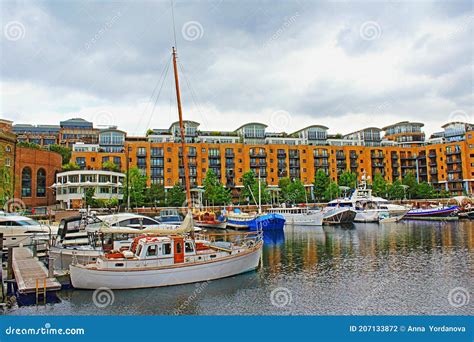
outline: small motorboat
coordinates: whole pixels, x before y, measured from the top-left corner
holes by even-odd
[[[182,218],[177,209],[164,209],[160,211],[159,215],[154,218],[161,223],[170,224],[174,224],[178,225],[182,223]]]
[[[421,220],[426,219],[456,219],[458,218],[457,214],[459,207],[455,205],[447,207],[439,206],[434,208],[428,207],[430,208],[417,208],[411,209],[406,215],[405,213],[404,219],[417,219]]]
[[[193,215],[194,221],[196,226],[206,228],[222,229],[226,229],[227,223],[224,217],[220,217],[219,219],[214,211],[199,211],[194,214]]]
[[[52,231],[50,227],[42,224],[28,217],[14,214],[3,213],[0,217],[0,232],[3,233],[3,248],[7,249],[10,247],[17,247],[21,245],[26,246],[24,247],[39,243],[44,244],[52,237]]]

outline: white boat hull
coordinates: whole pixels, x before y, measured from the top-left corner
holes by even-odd
[[[314,226],[322,226],[323,224],[323,216],[324,216],[322,212],[318,212],[316,213],[302,214],[280,213],[285,219],[287,225],[293,225]]]
[[[357,211],[357,213],[355,217],[354,222],[370,223],[375,222],[379,222],[380,218],[380,212],[376,210],[367,210],[365,211]]]
[[[102,250],[98,249],[75,249],[67,248],[51,247],[49,253],[50,257],[54,258],[54,270],[60,272],[69,272],[69,266],[73,263],[73,259],[77,264],[83,265],[95,262],[98,258],[104,254]]]
[[[247,252],[230,256],[211,262],[193,263],[188,265],[184,264],[180,264],[168,267],[164,267],[152,269],[104,270],[78,265],[70,265],[70,271],[71,283],[75,288],[86,289],[96,289],[101,287],[105,287],[111,289],[128,289],[157,287],[175,285],[214,280],[239,274],[254,270],[258,267],[262,252],[262,245],[260,244]]]

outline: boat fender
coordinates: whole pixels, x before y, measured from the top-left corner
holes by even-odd
[[[250,248],[255,246],[255,241],[251,240],[249,241],[248,241],[245,243],[246,247]]]

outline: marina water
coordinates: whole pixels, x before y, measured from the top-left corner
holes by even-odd
[[[175,314],[196,315],[448,315],[466,315],[474,313],[474,298],[469,299],[462,305],[453,305],[449,297],[454,288],[462,288],[472,292],[472,281],[474,273],[474,221],[444,222],[429,222],[414,221],[388,224],[358,224],[348,227],[310,227],[286,226],[283,232],[266,234],[262,265],[257,271],[211,282],[151,289],[102,292],[75,290],[67,290],[59,292],[60,302],[43,306],[27,306],[10,308],[6,313],[13,315],[171,315]]]

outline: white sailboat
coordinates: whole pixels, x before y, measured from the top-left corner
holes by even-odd
[[[253,270],[258,267],[262,253],[263,242],[261,231],[246,234],[235,242],[214,242],[204,239],[196,239],[193,228],[194,224],[191,211],[192,204],[185,141],[175,48],[172,52],[181,139],[182,156],[185,175],[186,195],[188,206],[188,213],[181,226],[183,231],[179,232],[175,231],[163,236],[157,236],[151,233],[146,236],[137,237],[129,250],[121,251],[113,251],[97,258],[95,262],[84,265],[77,263],[70,265],[70,276],[72,285],[77,288],[90,289],[105,287],[112,289],[127,289],[166,286],[211,280],[231,276]]]

